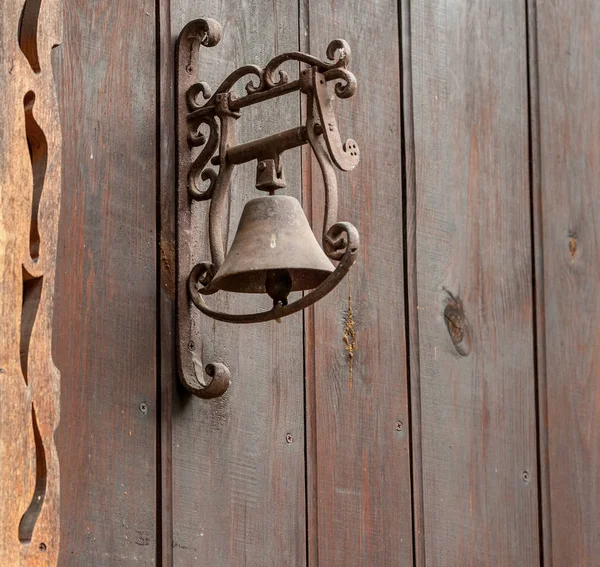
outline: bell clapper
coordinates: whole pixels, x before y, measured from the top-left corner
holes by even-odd
[[[292,289],[292,278],[290,272],[286,269],[278,269],[274,270],[268,270],[266,274],[265,285],[266,292],[273,300],[273,305],[275,308],[279,304],[284,308],[288,303],[287,298]]]

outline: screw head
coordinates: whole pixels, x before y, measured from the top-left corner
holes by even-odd
[[[289,432],[286,436],[286,440],[288,444],[292,443],[293,441],[293,437]]]
[[[401,421],[397,421],[396,426],[396,430],[399,431],[403,431],[403,423]]]
[[[139,408],[140,412],[145,415],[147,413],[148,409],[147,403],[143,402],[141,404],[140,402]]]
[[[43,552],[45,552],[47,549],[46,543],[42,542],[39,545],[39,550]]]

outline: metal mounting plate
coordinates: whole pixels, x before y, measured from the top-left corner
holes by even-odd
[[[212,358],[206,360],[207,353],[204,345],[198,344],[194,337],[197,324],[194,319],[199,313],[190,300],[187,291],[187,282],[188,276],[194,265],[210,255],[207,245],[207,236],[194,228],[193,212],[203,203],[193,203],[188,190],[188,175],[196,156],[190,150],[194,143],[189,141],[189,130],[186,118],[189,112],[189,97],[199,78],[198,57],[201,46],[212,47],[221,40],[221,27],[215,20],[201,19],[188,23],[180,34],[176,50],[176,78],[177,176],[177,318],[178,334],[177,338],[178,362],[180,378],[186,389],[195,395],[204,398],[212,398],[222,395],[227,389],[230,383],[230,371],[222,361]],[[196,96],[203,94],[197,91]]]

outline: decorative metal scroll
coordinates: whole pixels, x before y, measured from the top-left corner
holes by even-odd
[[[52,360],[51,347],[56,250],[61,186],[61,135],[51,56],[51,52],[62,40],[62,0],[4,0],[0,20],[0,53],[3,61],[0,70],[0,90],[2,97],[0,110],[0,566],[54,565],[58,562],[59,542],[59,468],[54,436],[59,419],[60,375]]]
[[[206,82],[197,82],[200,46],[212,47],[221,40],[221,27],[215,20],[201,19],[189,23],[180,34],[177,49],[177,66],[178,222],[178,343],[180,374],[184,386],[195,395],[206,398],[219,396],[228,388],[230,379],[229,369],[221,363],[210,363],[203,370],[193,336],[193,308],[216,320],[239,323],[255,323],[275,320],[308,307],[331,291],[345,276],[356,259],[359,246],[359,233],[350,223],[337,221],[338,194],[335,167],[348,172],[356,166],[360,158],[359,147],[353,139],[342,141],[333,110],[332,99],[352,97],[357,87],[356,77],[347,69],[351,54],[348,42],[337,38],[327,46],[326,61],[302,52],[289,52],[276,56],[263,67],[248,65],[239,68],[226,77],[214,92]],[[323,250],[329,258],[339,262],[334,271],[316,288],[291,304],[277,304],[269,311],[247,314],[232,314],[215,311],[206,304],[203,297],[218,291],[211,283],[224,261],[226,240],[222,223],[228,202],[232,172],[236,165],[257,160],[257,189],[271,193],[286,185],[280,159],[282,153],[308,143],[313,149],[323,176],[325,191],[325,205],[323,231]],[[241,145],[235,143],[235,123],[243,108],[296,91],[307,96],[306,123],[299,127]],[[204,242],[191,230],[193,201],[210,201],[208,209],[208,239],[210,246],[210,261],[196,257]],[[306,66],[293,81],[280,67],[290,60]],[[235,88],[244,85],[244,95],[238,96]]]
[[[193,199],[204,200],[212,198],[214,185],[219,173],[212,167],[206,167],[218,148],[219,139],[224,137],[214,116],[218,114],[219,99],[226,100],[231,111],[235,112],[258,101],[276,97],[300,89],[300,79],[291,81],[288,74],[278,68],[288,61],[296,61],[308,64],[316,71],[323,74],[326,82],[335,80],[335,94],[341,98],[349,98],[356,92],[357,84],[356,77],[346,68],[350,61],[351,49],[344,39],[335,39],[328,46],[326,54],[329,61],[323,61],[311,55],[300,52],[289,52],[276,56],[263,68],[256,65],[248,65],[238,68],[225,79],[213,94],[209,85],[205,82],[194,83],[189,86],[185,94],[187,104],[188,142],[191,147],[202,147],[202,150],[189,169],[188,178],[188,189]],[[191,21],[182,33],[180,42],[185,41],[186,30],[194,29],[193,37],[201,36],[202,41],[193,44],[193,48],[197,49],[199,45],[212,46],[220,41],[221,34],[220,25],[212,19]],[[221,96],[231,92],[237,83],[249,76],[256,76],[257,84],[251,79],[245,85],[246,96],[241,98]],[[335,133],[339,136],[333,113],[328,117],[331,123],[335,125]],[[353,168],[358,162],[358,156],[351,167],[343,167],[336,162],[340,168],[347,170]],[[201,132],[202,127],[208,127],[209,132],[208,137]],[[187,72],[191,71],[193,67],[190,61],[186,67]],[[211,180],[207,187],[203,189],[204,182]],[[216,166],[220,163],[215,160],[211,165]],[[324,93],[324,84],[318,91]],[[201,99],[208,99],[204,104]]]

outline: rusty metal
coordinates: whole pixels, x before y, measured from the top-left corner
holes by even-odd
[[[294,197],[277,195],[270,197],[261,197],[253,199],[245,205],[234,240],[225,261],[212,281],[209,285],[220,290],[244,293],[267,293],[266,283],[269,272],[276,271],[287,271],[291,278],[290,291],[301,291],[315,288],[334,271],[334,267],[317,242],[299,202]]]
[[[333,225],[330,230],[332,238],[338,239],[342,233],[346,235],[344,240],[347,244],[339,263],[335,269],[320,285],[298,300],[285,306],[278,303],[269,311],[250,314],[231,314],[214,311],[208,307],[200,290],[201,285],[198,281],[198,274],[196,268],[192,272],[188,281],[188,291],[191,299],[195,306],[205,314],[219,321],[246,324],[271,321],[297,312],[308,307],[324,297],[344,278],[355,261],[357,256],[360,242],[359,234],[354,226],[346,222],[340,222]]]
[[[255,160],[262,160],[268,158],[273,158],[282,154],[284,151],[298,147],[308,142],[308,135],[306,130],[306,126],[300,126],[280,133],[233,147],[228,150],[227,156],[230,163],[237,165]]]
[[[330,96],[326,87],[328,82],[335,81],[334,93],[340,98],[348,98],[355,93],[357,86],[356,78],[347,68],[351,52],[346,40],[336,39],[331,42],[326,50],[329,61],[322,61],[310,55],[298,52],[285,53],[274,58],[263,69],[255,65],[244,66],[231,73],[212,94],[209,86],[203,82],[191,84],[184,95],[188,111],[185,120],[188,130],[186,136],[189,146],[203,148],[189,169],[188,186],[191,197],[198,200],[210,199],[219,174],[212,168],[207,166],[217,149],[219,139],[227,141],[231,152],[236,153],[234,145],[229,138],[233,130],[224,131],[224,125],[219,126],[216,117],[239,116],[238,112],[244,107],[299,90],[312,99],[316,91],[312,78],[316,72],[323,83],[316,94],[321,114],[324,107],[331,133],[326,133],[328,146],[332,144],[330,139],[338,132],[334,115],[330,111]],[[280,70],[275,81],[275,73],[282,64],[291,60],[307,63],[311,66],[302,72],[298,81],[290,81],[286,73]],[[258,86],[251,80],[245,85],[246,97],[237,98],[231,91],[240,79],[253,74],[258,80]],[[190,58],[186,58],[178,64],[179,76],[189,75]],[[307,109],[308,121],[315,110],[313,105],[309,104]],[[349,139],[345,146],[353,145],[355,151],[359,150],[355,142]],[[207,126],[209,130],[208,140],[200,130]],[[213,29],[207,24],[197,24],[202,29]],[[271,137],[271,143],[278,139],[279,134]],[[209,186],[203,190],[202,185],[209,180]],[[181,125],[183,117],[179,116],[178,121]],[[179,138],[179,143],[183,146],[184,140]],[[209,22],[209,20],[198,20],[195,22]],[[350,169],[358,163],[357,158]],[[202,105],[202,99],[209,100]]]
[[[266,191],[272,196],[276,190],[287,187],[286,183],[281,156],[282,155],[276,155],[275,157],[262,160],[257,163],[257,170],[255,186],[257,190]]]
[[[201,147],[203,153],[213,155],[219,146],[218,127],[214,116],[210,116],[206,119],[215,123],[210,128],[210,135],[207,139],[200,135],[195,138],[191,135],[185,119],[189,111],[186,97],[197,87],[195,78],[198,73],[198,51],[201,45],[208,47],[215,45],[219,42],[221,35],[220,25],[215,20],[196,20],[185,26],[180,35],[177,46],[177,77],[176,90],[178,187],[184,189],[177,192],[178,211],[177,222],[178,241],[177,246],[178,276],[177,281],[177,345],[179,374],[182,384],[193,395],[204,398],[210,398],[221,395],[226,391],[229,384],[229,371],[217,353],[210,353],[202,346],[197,346],[194,340],[194,318],[192,310],[196,310],[187,297],[187,282],[189,270],[197,261],[195,254],[200,242],[198,237],[192,230],[192,214],[187,179],[194,165],[192,151],[193,147]],[[205,365],[202,360],[206,356],[210,362]],[[213,266],[210,262],[206,269],[210,270]],[[199,172],[198,176],[208,180]],[[202,198],[199,193],[195,198]]]
[[[198,51],[201,46],[212,47],[220,41],[221,26],[211,19],[193,21],[184,28],[178,42],[177,55],[178,243],[178,289],[180,370],[184,384],[189,391],[203,397],[222,395],[229,383],[228,370],[220,363],[210,363],[205,370],[195,353],[184,347],[191,342],[192,324],[189,300],[203,313],[219,321],[250,323],[277,319],[305,308],[324,296],[340,282],[356,259],[359,243],[358,231],[350,224],[337,222],[338,194],[335,167],[348,172],[358,164],[360,153],[355,140],[342,141],[333,109],[334,98],[350,98],[358,88],[356,78],[348,69],[351,52],[346,40],[336,39],[328,45],[325,61],[302,52],[288,52],[275,57],[263,68],[250,64],[234,70],[213,93],[206,82],[196,82]],[[274,194],[285,186],[282,153],[305,144],[311,145],[319,164],[325,185],[325,203],[322,250],[318,245],[299,203],[293,198]],[[297,91],[307,97],[306,123],[298,127],[240,145],[235,140],[235,124],[245,107]],[[224,249],[223,216],[229,197],[231,178],[235,165],[257,161],[256,188],[272,195],[252,200],[246,206],[229,254]],[[203,297],[219,291],[270,294],[275,306],[267,312],[236,315],[214,311],[207,306]],[[192,234],[192,202],[209,200],[208,229],[211,259],[199,262],[195,256],[202,245]],[[279,67],[290,60],[305,65],[294,81]],[[287,298],[291,291],[313,289],[301,298],[289,304]],[[246,80],[244,96],[238,98],[232,90],[241,80]],[[329,259],[339,261],[335,270]],[[216,371],[218,364],[225,368]]]

